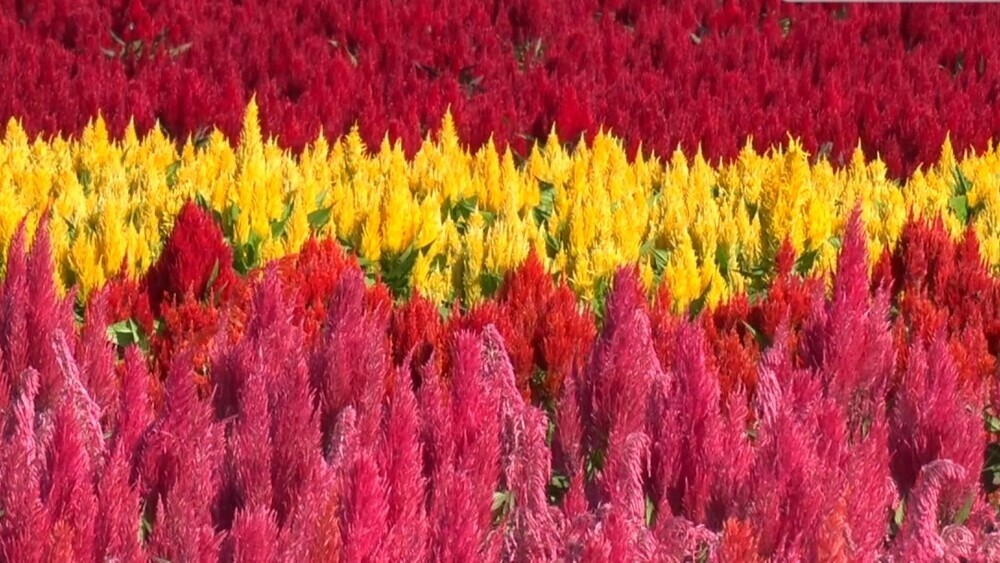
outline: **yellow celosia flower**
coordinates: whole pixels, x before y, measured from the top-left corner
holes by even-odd
[[[140,277],[154,262],[183,203],[195,197],[220,215],[224,232],[237,245],[256,244],[265,261],[296,252],[310,236],[335,236],[369,261],[391,260],[410,249],[417,251],[409,285],[439,302],[459,296],[472,303],[482,298],[482,283],[518,266],[534,250],[550,273],[563,278],[586,299],[622,265],[637,264],[648,290],[657,278],[668,285],[678,310],[703,297],[711,306],[745,289],[748,271],[770,260],[786,240],[798,253],[811,253],[812,272],[827,277],[835,268],[840,238],[850,212],[859,206],[873,260],[895,246],[908,216],[942,221],[954,238],[963,235],[967,222],[980,238],[983,260],[996,271],[1000,267],[1000,153],[992,145],[982,154],[955,155],[949,139],[943,144],[941,160],[920,169],[903,183],[889,177],[881,160],[866,160],[859,148],[844,168],[813,157],[791,138],[785,147],[757,154],[749,140],[733,163],[708,163],[700,152],[689,157],[677,150],[668,160],[639,156],[630,162],[620,141],[602,131],[592,142],[567,151],[554,132],[522,162],[490,143],[475,152],[462,146],[449,113],[436,136],[427,138],[413,158],[407,159],[398,143],[383,142],[375,153],[365,146],[356,128],[343,138],[328,141],[321,137],[296,157],[261,135],[256,101],[250,101],[239,143],[231,143],[217,130],[198,146],[190,139],[180,148],[157,128],[141,138],[130,125],[120,139],[112,139],[98,116],[77,139],[30,140],[16,120],[8,123],[0,149],[0,272],[17,225],[26,218],[29,234],[48,210],[56,277],[63,286],[75,282],[84,296],[117,275]]]

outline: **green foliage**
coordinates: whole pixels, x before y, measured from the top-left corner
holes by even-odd
[[[132,319],[127,319],[113,324],[108,327],[107,332],[108,340],[112,343],[122,348],[132,345],[138,345],[144,352],[148,351],[148,339],[137,322]]]
[[[949,207],[956,217],[961,221],[963,225],[968,225],[974,214],[978,211],[978,207],[970,207],[968,197],[972,187],[971,181],[965,176],[960,167],[956,165],[953,171],[953,175],[955,179],[952,195],[949,201]]]

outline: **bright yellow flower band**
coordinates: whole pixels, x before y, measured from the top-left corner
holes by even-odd
[[[639,262],[646,283],[668,282],[679,309],[702,297],[709,306],[747,288],[757,268],[768,262],[786,237],[799,255],[809,255],[812,270],[822,274],[833,268],[843,224],[859,199],[873,257],[894,245],[908,216],[942,217],[951,234],[961,235],[967,221],[978,233],[986,262],[1000,267],[1000,154],[994,149],[957,160],[947,140],[939,163],[899,183],[889,178],[881,161],[866,162],[859,149],[844,167],[809,157],[794,140],[761,156],[748,145],[735,162],[711,165],[699,155],[689,160],[679,151],[666,160],[637,158],[630,163],[622,146],[612,135],[600,134],[591,145],[566,150],[554,134],[522,163],[491,144],[474,153],[461,147],[450,117],[446,117],[436,141],[427,140],[412,160],[388,142],[372,153],[355,132],[331,145],[321,138],[297,157],[261,137],[256,104],[249,104],[240,145],[234,147],[219,133],[180,148],[156,130],[140,140],[131,128],[121,140],[111,140],[100,118],[78,140],[29,140],[17,122],[9,122],[0,150],[0,246],[5,250],[19,222],[27,216],[30,231],[48,208],[58,277],[63,287],[76,283],[84,295],[126,268],[126,276],[139,276],[153,263],[183,202],[196,197],[218,213],[242,260],[261,262],[296,252],[312,234],[337,237],[364,261],[399,270],[418,291],[440,301],[479,301],[490,282],[522,262],[533,247],[553,274],[563,276],[584,299],[592,296],[618,265]]]

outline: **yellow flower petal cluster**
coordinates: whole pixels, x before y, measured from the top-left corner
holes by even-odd
[[[459,298],[474,304],[534,250],[553,274],[563,277],[584,298],[593,297],[619,265],[638,263],[645,284],[668,283],[678,309],[697,302],[712,305],[748,288],[772,260],[780,244],[787,239],[813,272],[823,276],[833,269],[847,217],[859,201],[873,259],[894,246],[908,217],[940,218],[956,238],[970,225],[980,237],[986,262],[1000,268],[1000,153],[991,147],[983,155],[967,154],[959,159],[946,139],[939,163],[917,171],[903,183],[889,177],[881,160],[866,160],[859,148],[843,167],[809,155],[795,140],[761,155],[749,143],[732,163],[710,163],[699,152],[689,157],[678,151],[666,158],[628,157],[621,142],[602,132],[589,144],[566,149],[554,132],[523,160],[490,142],[475,152],[462,147],[449,115],[434,139],[428,138],[411,159],[399,145],[384,141],[375,151],[365,146],[356,130],[332,143],[322,137],[295,156],[261,134],[256,103],[250,102],[239,143],[229,143],[221,133],[179,144],[156,130],[140,138],[131,126],[120,139],[112,139],[99,117],[77,139],[29,139],[16,120],[8,123],[0,148],[0,264],[6,263],[5,249],[22,219],[31,232],[48,211],[58,281],[64,289],[76,283],[84,296],[116,275],[139,277],[153,264],[183,203],[195,197],[218,214],[224,231],[236,248],[251,248],[258,263],[296,252],[310,236],[334,236],[369,264],[439,302]]]

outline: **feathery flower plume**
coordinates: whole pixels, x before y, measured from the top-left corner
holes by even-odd
[[[392,389],[383,420],[384,439],[381,444],[380,459],[386,484],[388,508],[386,521],[388,528],[384,554],[390,560],[422,560],[426,558],[428,526],[424,500],[426,493],[426,480],[423,474],[423,450],[420,438],[420,419],[415,396],[409,379],[411,356],[408,355],[397,369],[397,380]]]
[[[349,405],[355,407],[363,443],[375,443],[381,416],[381,407],[385,392],[385,382],[389,374],[390,359],[385,337],[388,326],[388,310],[365,311],[365,285],[360,271],[350,269],[342,276],[329,305],[329,312],[321,342],[317,346],[310,361],[310,377],[321,414],[324,443],[328,443],[332,434],[332,424],[341,411]]]
[[[222,561],[237,563],[268,563],[279,559],[277,549],[279,531],[272,512],[264,507],[258,507],[237,511],[231,528],[228,533],[222,553]]]
[[[80,376],[88,393],[93,399],[102,415],[105,428],[116,419],[118,403],[117,384],[115,374],[115,356],[114,349],[107,339],[107,292],[102,290],[91,295],[87,307],[83,325],[75,351],[75,356],[79,365]]]
[[[3,446],[0,450],[0,502],[4,509],[4,518],[0,520],[0,553],[9,561],[43,561],[50,527],[47,511],[41,500],[41,481],[45,460],[45,449],[36,427],[36,400],[39,390],[39,375],[33,368],[24,371],[18,394],[12,395],[11,408],[4,411]]]
[[[583,440],[584,432],[579,404],[579,392],[577,384],[578,370],[574,370],[565,381],[564,389],[557,409],[555,434],[552,443],[553,466],[568,480],[568,486],[562,505],[563,512],[567,520],[572,521],[585,514],[588,508],[584,491]]]
[[[981,418],[974,404],[958,390],[957,372],[943,334],[939,333],[928,348],[916,341],[910,348],[906,372],[896,395],[890,418],[890,446],[893,475],[904,496],[915,486],[920,468],[937,459],[947,459],[962,467],[966,478],[960,487],[963,492],[975,486],[982,464],[983,448],[987,441]],[[957,510],[966,499],[953,496],[946,491],[944,495],[950,510]]]
[[[214,529],[211,510],[221,487],[222,467],[224,452],[221,428],[213,422],[210,404],[197,396],[189,355],[183,355],[173,360],[166,384],[166,405],[147,435],[139,463],[141,489],[148,509],[155,506],[155,518],[150,539],[150,553],[172,560],[204,560],[218,557],[219,540]]]
[[[516,385],[514,370],[504,352],[504,341],[493,325],[487,325],[481,337],[483,360],[482,373],[493,403],[499,406],[501,426],[501,488],[509,492],[514,506],[506,519],[502,552],[505,560],[548,560],[556,557],[559,544],[557,522],[553,517],[560,513],[548,506],[546,492],[551,472],[550,452],[545,443],[547,420],[544,413],[526,403]]]
[[[90,559],[95,552],[95,521],[99,516],[96,511],[98,503],[94,493],[91,458],[81,434],[86,433],[86,427],[80,427],[80,422],[71,399],[67,399],[56,411],[53,441],[48,456],[48,462],[43,475],[41,491],[47,514],[52,523],[52,535],[49,550],[50,557],[60,561],[67,554],[70,560]]]
[[[343,561],[371,561],[384,560],[385,537],[388,529],[388,514],[389,510],[385,484],[379,473],[373,446],[358,441],[359,435],[345,449],[346,458],[341,469],[342,488],[341,521],[341,536],[343,543]]]
[[[181,209],[174,222],[173,229],[157,261],[147,273],[145,281],[153,311],[159,313],[162,304],[192,294],[200,299],[212,293],[226,295],[236,286],[237,277],[233,267],[232,249],[226,244],[221,230],[209,213],[190,200]]]
[[[899,534],[893,543],[893,549],[897,558],[902,561],[921,561],[957,559],[962,548],[964,534],[953,530],[945,536],[938,531],[938,522],[939,500],[942,492],[946,487],[963,482],[966,478],[966,471],[962,466],[948,460],[940,459],[930,462],[922,468],[907,502],[907,514]]]
[[[80,438],[90,458],[90,463],[100,468],[104,451],[104,433],[101,423],[102,414],[99,406],[90,395],[81,378],[79,368],[67,342],[66,335],[58,329],[51,337],[56,361],[63,376],[62,388],[65,401],[73,416],[75,424],[81,434]]]
[[[649,320],[645,313],[645,300],[643,291],[634,271],[623,269],[616,272],[613,290],[608,298],[604,327],[593,349],[581,386],[583,400],[580,405],[585,424],[585,447],[592,452],[605,448],[612,434],[617,434],[623,438],[644,429],[646,415],[643,410],[652,385],[665,378],[653,348]]]

